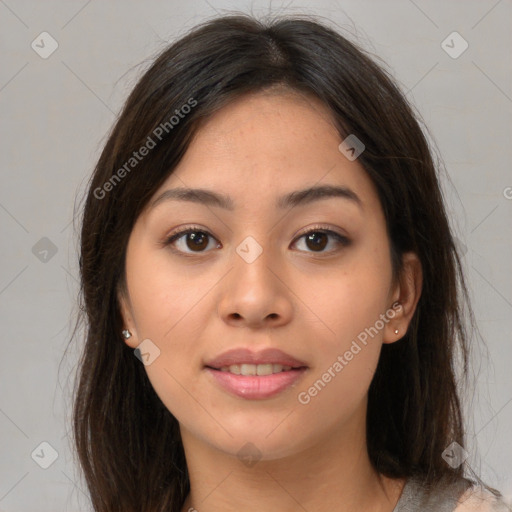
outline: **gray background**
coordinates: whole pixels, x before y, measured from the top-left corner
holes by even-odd
[[[77,239],[72,222],[75,197],[80,197],[117,112],[150,58],[165,45],[205,18],[234,9],[261,15],[268,13],[311,13],[333,20],[350,37],[381,57],[421,114],[446,165],[448,176],[443,185],[456,233],[462,247],[477,320],[486,345],[475,347],[472,368],[477,377],[476,388],[467,390],[469,455],[466,463],[507,496],[512,498],[512,381],[510,376],[512,309],[510,217],[512,205],[511,146],[511,37],[512,1],[423,1],[419,0],[286,2],[204,1],[30,1],[0,0],[0,35],[3,62],[0,69],[1,149],[0,223],[2,242],[0,261],[1,376],[0,415],[0,511],[19,512],[24,511],[89,510],[85,488],[75,465],[69,439],[70,400],[78,343],[72,343],[67,357],[60,363],[69,338],[77,286]],[[469,43],[469,48],[456,59],[447,54],[440,44],[455,30]],[[45,60],[30,45],[45,30],[58,42],[58,49]],[[58,458],[45,470],[39,464],[50,461],[51,450],[41,444],[47,441],[58,453]],[[455,41],[452,45],[455,51],[462,47]]]

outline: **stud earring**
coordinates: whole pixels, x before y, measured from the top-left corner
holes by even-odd
[[[130,331],[127,329],[126,329],[122,331],[122,334],[125,339],[129,339],[132,335]]]
[[[397,329],[395,329],[394,333],[397,334],[399,333],[399,330]]]

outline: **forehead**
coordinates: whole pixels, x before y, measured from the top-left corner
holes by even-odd
[[[373,184],[358,161],[350,161],[337,149],[342,139],[335,126],[331,112],[319,99],[298,93],[280,90],[273,90],[246,95],[233,101],[208,118],[198,130],[179,164],[155,194],[153,200],[170,188],[198,188],[214,190],[232,198],[234,209],[252,203],[278,205],[277,196],[281,198],[293,191],[315,186],[327,185],[344,187],[353,191],[364,203],[374,201],[376,196]]]
[[[235,159],[251,159],[249,163],[258,163],[271,160],[292,162],[306,156],[317,161],[319,151],[333,145],[337,146],[336,142],[339,137],[330,112],[318,99],[296,92],[278,89],[245,95],[231,102],[209,118],[198,131],[189,152],[189,157],[206,156],[205,151],[209,153],[208,158]]]

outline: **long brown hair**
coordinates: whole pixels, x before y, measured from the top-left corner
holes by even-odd
[[[448,221],[439,182],[439,170],[420,124],[420,120],[388,72],[365,51],[325,24],[307,17],[278,18],[265,22],[243,15],[231,15],[205,22],[166,48],[154,61],[133,89],[109,136],[90,181],[84,205],[80,244],[81,305],[86,334],[74,396],[73,430],[76,449],[95,512],[134,512],[179,511],[189,490],[188,472],[177,421],[154,392],[143,366],[120,336],[123,326],[116,292],[124,285],[126,247],[133,225],[150,198],[178,164],[202,120],[241,95],[280,85],[318,97],[330,110],[342,138],[354,133],[367,147],[358,160],[376,186],[386,219],[395,271],[400,273],[402,252],[416,251],[423,269],[423,291],[408,331],[400,341],[383,346],[378,367],[368,392],[367,441],[370,460],[378,472],[390,477],[420,476],[430,485],[445,477],[453,482],[464,478],[464,465],[453,468],[442,459],[442,452],[454,441],[465,447],[463,420],[454,367],[457,354],[461,357],[462,377],[467,378],[469,346],[466,322],[473,322],[457,248]],[[155,144],[143,159],[129,160],[150,138]]]

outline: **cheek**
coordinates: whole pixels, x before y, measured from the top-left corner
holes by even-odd
[[[385,316],[391,277],[391,269],[389,261],[383,256],[385,248],[375,246],[362,249],[354,254],[341,270],[331,273],[329,279],[314,279],[320,286],[306,297],[318,315],[323,335],[315,338],[318,357],[317,363],[306,386],[314,386],[315,390],[304,386],[302,390],[307,394],[304,401],[311,399],[311,410],[327,406],[339,407],[343,403],[348,407],[355,406],[363,397],[369,386],[378,362],[382,343],[383,329],[389,319]],[[321,332],[317,326],[316,331]]]
[[[155,390],[159,395],[164,392],[167,397],[175,397],[181,394],[179,383],[185,383],[188,375],[197,371],[202,365],[201,354],[194,340],[201,340],[201,335],[207,328],[205,321],[213,316],[204,308],[211,307],[205,295],[218,279],[206,275],[196,284],[190,274],[183,271],[183,267],[171,266],[171,258],[162,250],[152,251],[135,248],[128,254],[127,263],[128,285],[139,342],[148,339],[155,345],[158,356],[150,365],[146,366],[146,370]]]
[[[141,249],[133,249],[127,259],[127,271],[129,292],[139,341],[149,339],[154,344],[157,355],[145,369],[154,390],[171,413],[180,418],[189,416],[200,417],[205,413],[190,396],[200,396],[189,376],[196,373],[202,365],[201,354],[194,340],[198,340],[205,329],[204,320],[212,317],[205,309],[208,302],[204,296],[217,280],[213,279],[210,284],[207,276],[201,280],[202,286],[190,285],[194,281],[188,273],[176,270],[177,266],[171,267],[169,256],[163,251],[145,251]]]
[[[128,287],[133,308],[136,325],[140,336],[165,342],[174,340],[173,333],[177,331],[191,313],[200,309],[200,301],[210,286],[207,275],[201,282],[200,286],[191,285],[193,278],[183,266],[172,265],[171,259],[165,250],[152,251],[141,249],[134,249],[127,260]]]
[[[301,283],[297,283],[299,294],[315,314],[311,316],[318,328],[325,332],[326,348],[341,350],[361,333],[372,326],[386,310],[391,281],[391,267],[389,259],[385,257],[387,249],[374,243],[362,246],[352,253],[347,253],[346,259],[341,260],[339,267],[333,266],[327,273],[324,268],[318,270]],[[381,325],[379,331],[383,331]]]

